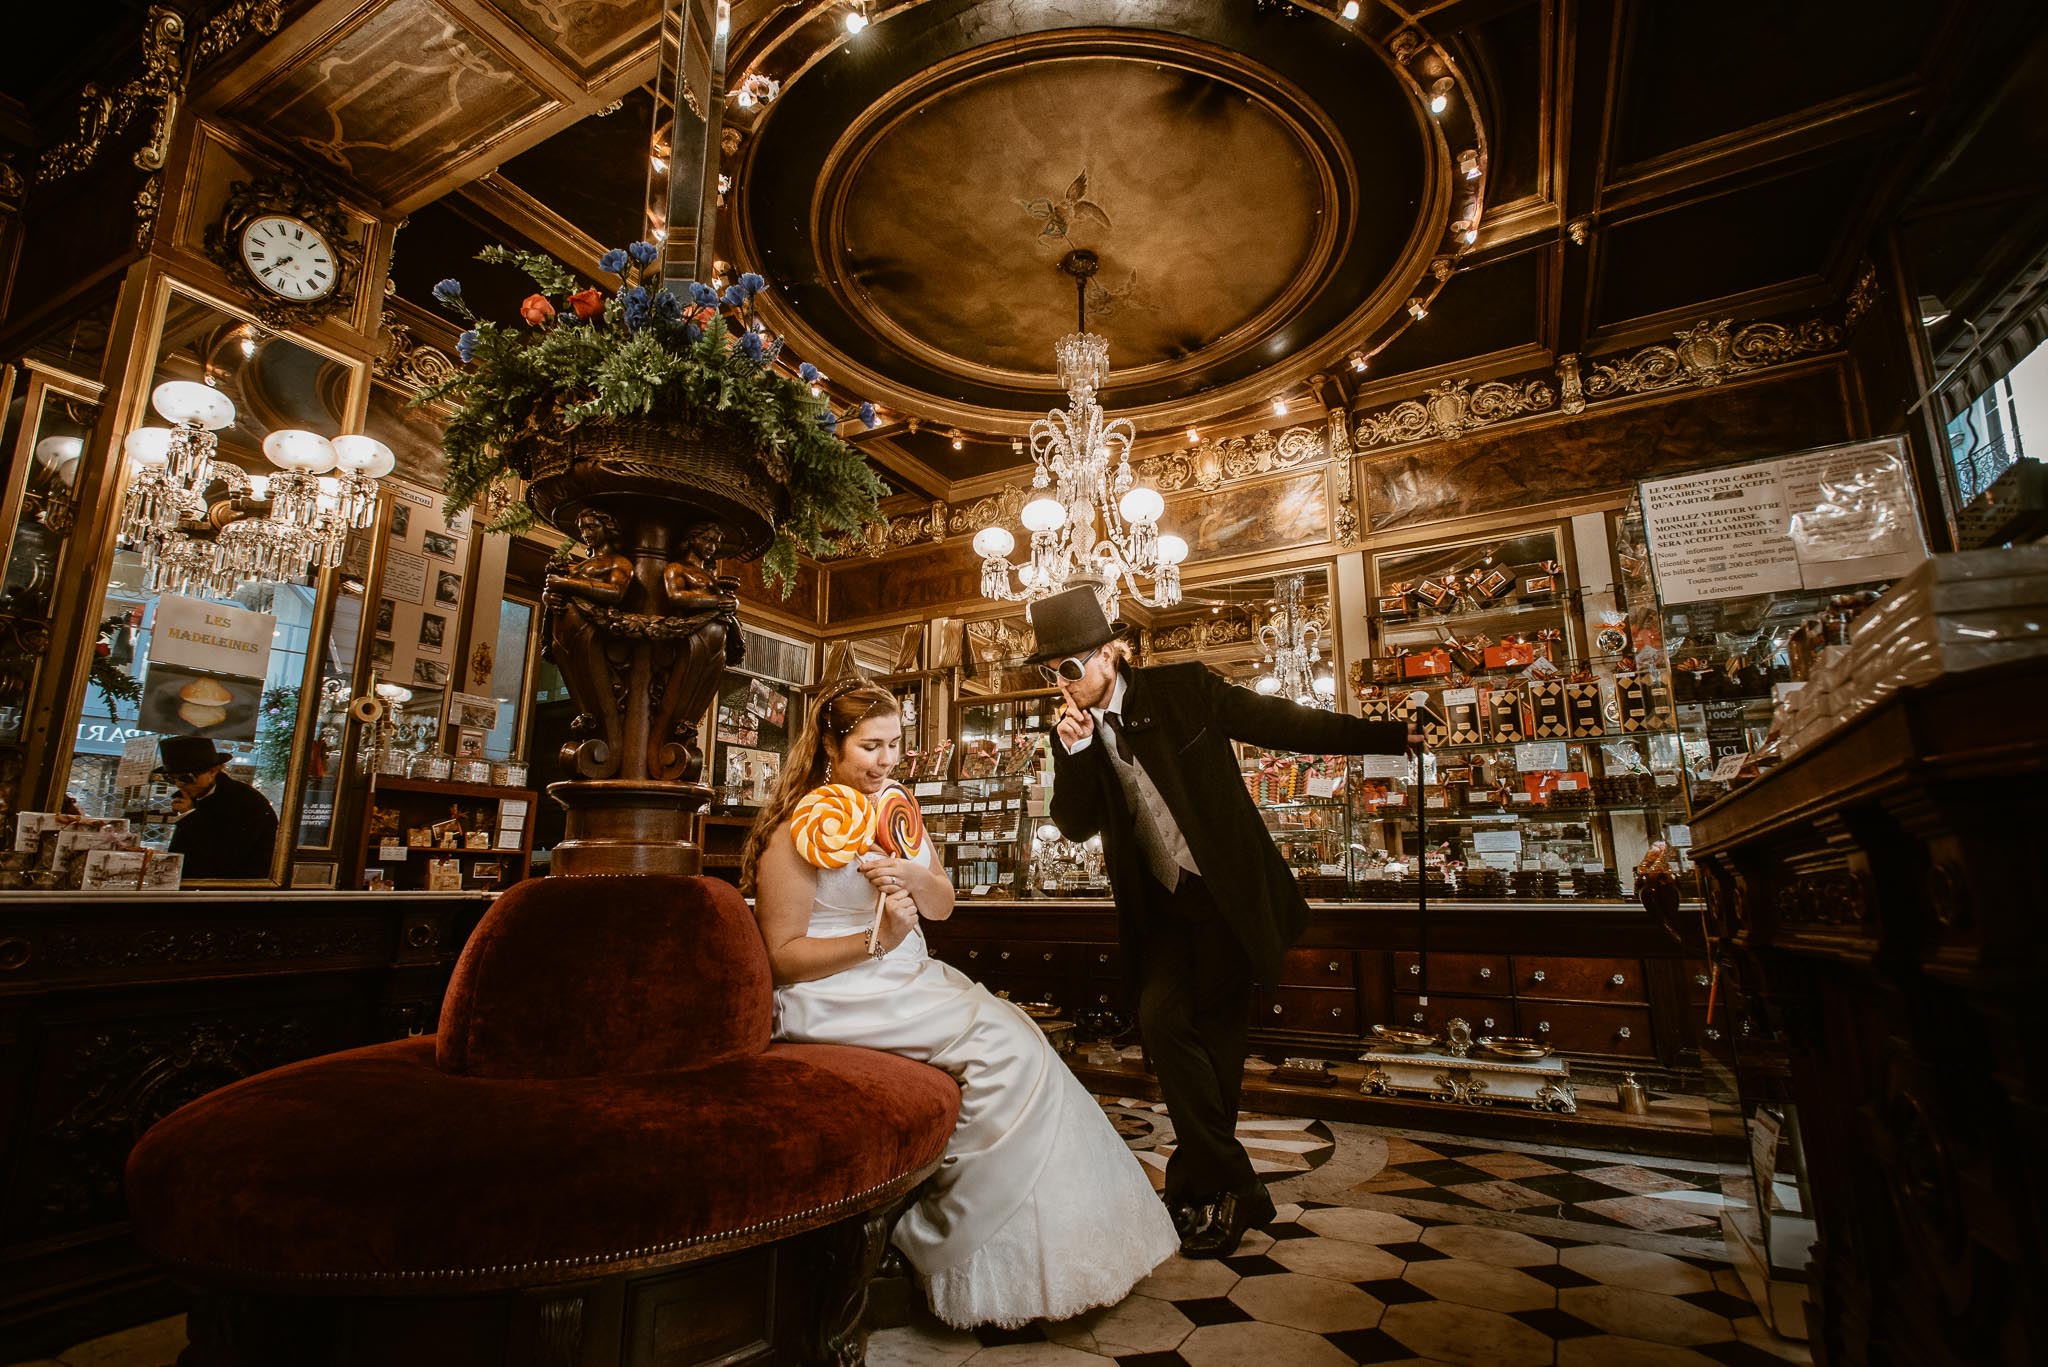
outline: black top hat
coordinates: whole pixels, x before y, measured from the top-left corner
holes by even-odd
[[[231,761],[233,756],[216,750],[212,741],[200,737],[186,736],[164,736],[159,739],[160,764],[156,772],[166,774],[196,774]]]
[[[1095,588],[1084,585],[1050,595],[1028,606],[1027,611],[1035,636],[1037,651],[1028,658],[1028,663],[1042,663],[1086,653],[1117,637],[1124,629],[1121,623],[1112,625],[1107,619]]]

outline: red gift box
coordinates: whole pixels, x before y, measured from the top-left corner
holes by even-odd
[[[1532,664],[1537,655],[1536,646],[1529,642],[1503,642],[1486,648],[1483,655],[1485,668],[1493,669],[1518,668]]]
[[[1439,648],[1413,653],[1402,658],[1404,676],[1410,678],[1446,675],[1451,672],[1451,657],[1447,650]]]

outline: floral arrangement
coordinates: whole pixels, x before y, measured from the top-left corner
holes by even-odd
[[[260,726],[255,742],[253,761],[256,774],[261,782],[281,783],[287,778],[298,713],[298,689],[289,687],[275,687],[264,690],[260,703]]]
[[[560,440],[581,423],[656,414],[727,431],[761,454],[788,492],[789,508],[762,563],[763,576],[786,594],[793,583],[798,548],[822,555],[839,535],[881,520],[878,503],[887,489],[856,452],[836,435],[838,416],[812,386],[822,376],[807,362],[793,379],[775,368],[781,339],[771,338],[753,306],[766,281],[750,272],[722,290],[691,281],[678,293],[662,284],[655,245],[639,242],[604,253],[596,268],[620,282],[611,292],[581,284],[567,268],[548,256],[493,246],[479,254],[480,261],[521,267],[539,289],[521,303],[519,327],[477,319],[453,278],[436,285],[435,299],[471,324],[457,341],[464,368],[423,392],[415,403],[449,400],[455,405],[444,431],[446,512],[451,518],[479,501],[505,474],[527,479],[536,445]],[[533,523],[532,511],[517,503],[489,524],[487,530],[518,531]],[[877,425],[873,404],[861,404],[857,416],[870,427]]]
[[[88,675],[90,684],[98,690],[110,716],[120,719],[120,702],[139,704],[142,686],[132,675],[113,660],[113,642],[108,633],[124,624],[117,618],[103,623],[90,661]]]

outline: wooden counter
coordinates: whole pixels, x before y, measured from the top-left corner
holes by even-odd
[[[1253,1008],[1253,1048],[1273,1052],[1355,1058],[1373,1024],[1441,1026],[1460,1015],[1479,1033],[1524,1034],[1549,1039],[1568,1055],[1626,1066],[1688,1067],[1723,1046],[1727,1032],[1705,1033],[1703,965],[1690,961],[1680,941],[1639,906],[1630,903],[1456,901],[1430,905],[1428,935],[1428,1006],[1417,1000],[1423,982],[1417,909],[1413,903],[1313,902],[1311,926],[1288,956],[1279,982],[1260,987]],[[926,926],[934,953],[1017,1000],[1053,1001],[1071,1016],[1107,1009],[1132,1017],[1124,999],[1114,907],[1107,901],[962,901],[951,920]]]
[[[177,1297],[128,1238],[121,1183],[125,1159],[136,1138],[158,1118],[194,1097],[251,1073],[319,1054],[433,1030],[453,962],[488,903],[481,894],[192,890],[172,894],[0,892],[0,1361],[46,1356],[59,1348],[176,1308]]]
[[[1808,1319],[1816,1363],[1940,1364],[2048,1363],[2048,1088],[2048,921],[2048,845],[2042,841],[2048,754],[2048,668],[2037,666],[1962,676],[1891,700],[1697,817],[1692,826],[1716,934],[1768,1034],[1745,1044],[1737,1063],[1746,1103],[1781,1101],[1796,1105],[1817,1232]]]

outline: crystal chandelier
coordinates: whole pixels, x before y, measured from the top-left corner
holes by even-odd
[[[314,570],[340,565],[349,532],[374,526],[378,480],[394,467],[394,454],[381,442],[361,434],[330,439],[298,430],[278,430],[266,436],[262,450],[279,473],[252,476],[218,457],[216,432],[235,421],[233,402],[207,384],[172,380],[153,390],[152,405],[173,427],[136,428],[122,443],[130,468],[119,536],[141,554],[147,591],[227,599],[245,582],[295,583]]]
[[[1286,697],[1307,705],[1333,710],[1336,689],[1334,671],[1319,671],[1321,629],[1309,615],[1303,600],[1304,577],[1296,573],[1278,580],[1279,597],[1268,620],[1258,628],[1257,636],[1268,672],[1257,677],[1251,686],[1262,695]]]
[[[1070,405],[1033,422],[1029,434],[1035,496],[1021,509],[1021,521],[1031,533],[1030,560],[1013,566],[1014,536],[999,524],[981,528],[971,543],[982,559],[981,594],[998,601],[1031,601],[1083,582],[1095,587],[1107,616],[1115,621],[1121,592],[1150,607],[1169,607],[1181,598],[1179,566],[1189,552],[1185,540],[1157,528],[1164,505],[1160,493],[1136,482],[1128,458],[1135,431],[1128,419],[1108,420],[1096,398],[1109,376],[1107,339],[1086,330],[1085,288],[1099,266],[1093,252],[1075,249],[1060,261],[1060,269],[1076,281],[1080,330],[1061,338],[1055,350],[1059,379]]]

